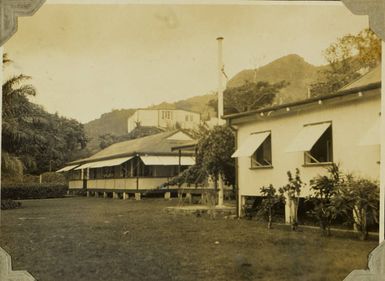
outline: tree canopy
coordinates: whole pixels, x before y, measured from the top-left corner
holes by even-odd
[[[2,101],[3,105],[2,120],[2,150],[3,176],[20,174],[20,168],[28,173],[39,173],[55,169],[76,157],[76,153],[84,148],[87,142],[85,137],[83,125],[75,120],[62,117],[57,114],[52,114],[47,112],[39,105],[30,102],[29,97],[36,95],[36,89],[30,84],[25,83],[31,77],[21,74],[8,79],[2,86]],[[9,58],[3,56],[4,60]]]
[[[315,83],[311,85],[311,96],[319,96],[331,94],[358,78],[364,73],[379,65],[381,61],[381,41],[371,29],[365,29],[355,35],[349,34],[340,38],[329,46],[324,52],[324,56],[329,64],[320,71],[320,79]]]
[[[180,184],[184,183],[197,185],[205,183],[209,176],[216,182],[221,175],[227,185],[235,185],[235,160],[230,156],[234,153],[235,147],[235,137],[230,127],[226,126],[217,126],[212,129],[201,126],[199,130],[194,133],[194,138],[198,139],[196,150],[196,164],[190,167],[171,181],[170,184]]]
[[[202,169],[215,180],[217,180],[221,174],[228,183],[233,184],[235,176],[234,174],[235,168],[234,170],[235,165],[234,160],[231,156],[234,152],[235,148],[235,137],[231,129],[226,126],[217,126],[202,135],[198,142],[197,147],[196,161],[200,164]]]
[[[288,82],[284,81],[272,84],[268,82],[263,81],[255,82],[248,82],[241,86],[240,87],[228,88],[224,91],[224,108],[225,114],[244,112],[253,110],[265,107],[271,105],[275,99],[280,90],[288,85]]]

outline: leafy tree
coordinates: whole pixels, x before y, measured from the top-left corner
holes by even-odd
[[[228,172],[229,167],[234,167],[234,160],[230,157],[234,153],[235,145],[235,140],[234,135],[232,131],[229,127],[225,126],[215,126],[209,133],[204,135],[198,142],[197,147],[197,161],[200,161],[202,164],[202,169],[206,170],[208,174],[213,178],[214,182],[218,182],[217,181],[221,175],[225,180],[230,180],[232,176]]]
[[[261,81],[256,83],[252,82],[248,82],[241,86],[232,88],[227,88],[224,92],[224,109],[226,114],[244,112],[261,108],[272,104],[277,94],[280,90],[288,85],[288,82],[284,81],[272,84],[268,82]]]
[[[374,32],[369,29],[365,29],[355,35],[349,34],[339,39],[328,47],[324,52],[324,55],[329,64],[324,69],[320,71],[320,80],[311,85],[311,96],[320,96],[334,93],[341,88],[361,76],[361,70],[370,70],[380,64],[381,60],[381,40],[376,36]]]
[[[87,141],[84,135],[84,129],[82,124],[75,120],[61,117],[56,114],[51,114],[47,112],[40,106],[29,101],[29,96],[36,96],[36,90],[32,85],[24,83],[31,77],[21,74],[11,78],[4,83],[2,87],[3,92],[2,97],[3,108],[2,117],[2,163],[6,165],[3,168],[3,177],[16,175],[15,173],[20,174],[20,163],[22,163],[23,170],[29,173],[39,173],[50,170],[56,169],[71,159],[73,153],[82,149],[86,146]],[[3,56],[3,60],[8,58]]]
[[[100,142],[99,141],[99,146],[102,150],[103,149],[107,147],[116,142],[117,142],[117,137],[111,134],[105,134],[98,137]]]
[[[196,150],[196,164],[183,172],[172,180],[171,183],[180,184],[184,183],[191,184],[201,184],[207,181],[210,176],[214,183],[215,195],[217,195],[218,185],[218,180],[222,179],[227,185],[234,185],[235,177],[235,165],[234,160],[231,156],[235,149],[235,138],[231,128],[224,126],[217,126],[210,130],[207,127],[201,126],[199,130],[193,132],[192,136],[198,139]]]
[[[288,206],[290,211],[289,215],[289,219],[292,226],[292,230],[296,230],[298,226],[298,209],[301,190],[304,185],[300,177],[300,172],[298,168],[296,168],[294,177],[290,170],[287,172],[288,180],[288,184],[278,190],[285,199],[285,203],[289,205]]]
[[[330,236],[330,228],[332,223],[342,211],[342,206],[336,198],[339,194],[340,188],[344,184],[344,180],[339,168],[338,164],[334,164],[327,168],[328,174],[326,175],[320,175],[316,177],[310,181],[310,188],[313,193],[308,200],[313,203],[315,209],[310,212],[319,222],[320,227],[324,235]]]
[[[12,177],[18,179],[20,182],[23,175],[23,164],[17,157],[13,156],[5,151],[3,149],[1,155],[2,155],[1,159],[2,163],[1,162],[1,167],[3,178],[3,183],[4,181],[4,176]]]
[[[272,228],[272,224],[274,212],[274,208],[277,204],[282,203],[284,199],[281,194],[279,194],[275,188],[274,189],[273,185],[269,185],[268,187],[262,187],[260,190],[263,197],[261,204],[257,213],[258,216],[266,219],[268,223],[267,227],[270,229]]]
[[[354,178],[353,176],[349,175],[346,182],[341,189],[341,192],[338,198],[338,204],[344,208],[344,213],[349,221],[354,223],[360,234],[360,240],[366,240],[368,236],[368,231],[367,226],[371,223],[378,223],[379,197],[379,188],[378,183],[372,181],[364,178]]]

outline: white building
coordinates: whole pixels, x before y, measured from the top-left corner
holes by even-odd
[[[199,113],[183,110],[175,109],[171,110],[161,109],[138,109],[132,116],[128,118],[128,133],[130,132],[139,125],[142,126],[152,126],[160,128],[171,129],[177,128],[186,129],[194,129],[199,125],[201,121],[201,117]]]
[[[378,180],[380,173],[380,122],[381,100],[381,68],[379,67],[336,93],[316,98],[309,99],[284,105],[273,106],[265,109],[225,116],[228,122],[237,131],[237,150],[233,155],[237,160],[237,180],[239,189],[238,198],[240,214],[246,196],[260,196],[260,188],[271,184],[276,188],[284,186],[287,182],[287,171],[295,172],[296,167],[300,170],[301,178],[308,185],[301,193],[302,198],[309,195],[309,181],[316,176],[326,172],[325,167],[333,163],[340,164],[342,171],[372,179]]]

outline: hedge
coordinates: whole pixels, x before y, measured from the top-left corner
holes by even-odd
[[[1,200],[1,210],[5,210],[19,208],[21,207],[21,203],[19,202],[8,199],[6,200]]]
[[[1,199],[5,200],[6,199],[20,200],[21,199],[34,199],[55,198],[64,197],[68,189],[68,184],[55,184],[45,183],[41,184],[33,183],[20,183],[18,184],[2,184],[1,189]]]

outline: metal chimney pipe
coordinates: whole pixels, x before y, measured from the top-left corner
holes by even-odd
[[[221,116],[223,116],[224,112],[223,92],[223,73],[224,69],[223,58],[223,54],[222,43],[224,38],[223,37],[219,37],[216,39],[218,43],[218,125],[222,124],[221,120]]]

